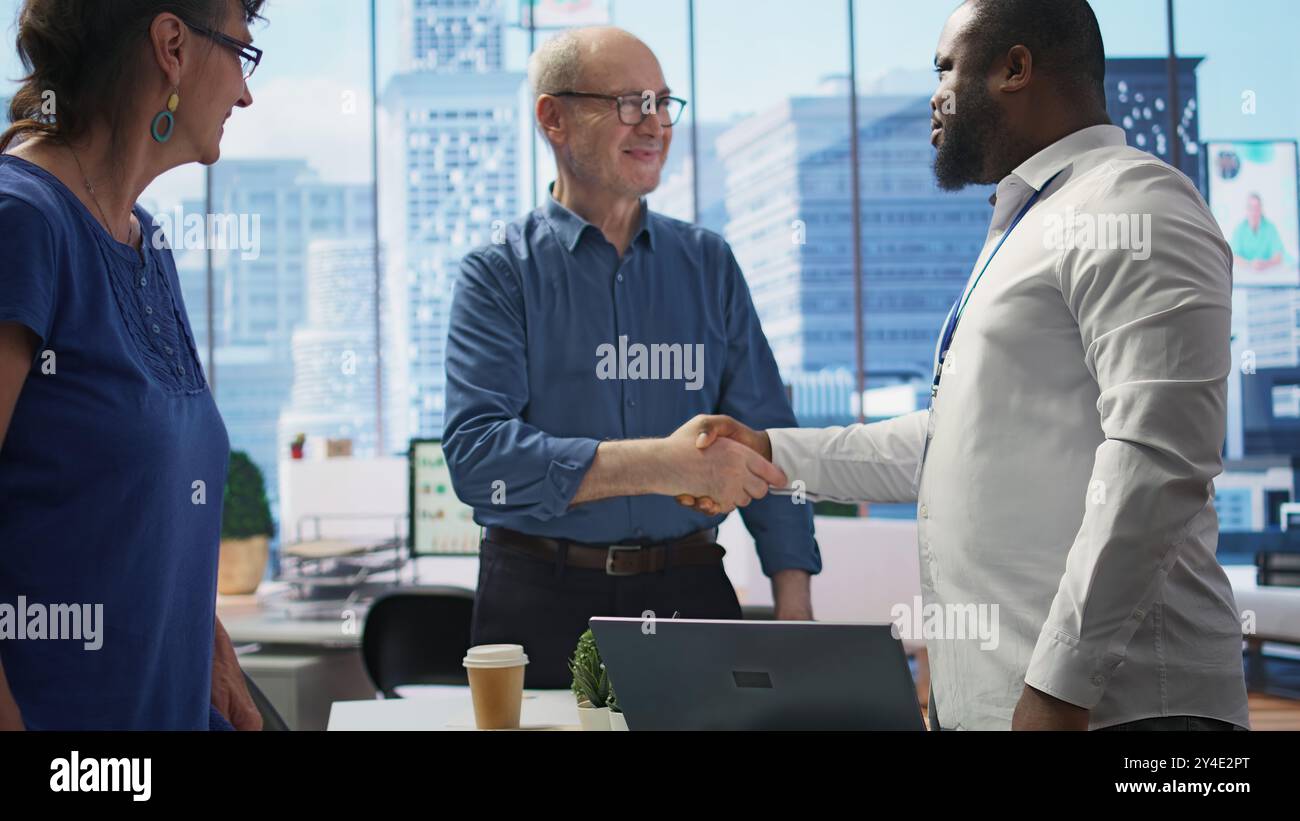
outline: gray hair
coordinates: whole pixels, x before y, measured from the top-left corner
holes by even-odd
[[[580,81],[582,65],[583,38],[579,30],[566,30],[543,43],[530,57],[528,65],[528,78],[534,99],[543,94],[552,94],[562,91],[575,90]]]

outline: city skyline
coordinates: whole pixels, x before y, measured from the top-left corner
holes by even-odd
[[[441,436],[443,360],[451,295],[461,256],[530,208],[533,152],[539,188],[554,175],[548,151],[532,130],[524,74],[527,40],[509,0],[477,0],[448,7],[431,0],[379,4],[379,179],[371,179],[369,4],[336,0],[275,0],[254,32],[269,58],[252,83],[255,107],[231,117],[221,160],[212,170],[214,212],[260,215],[266,240],[259,260],[224,254],[214,269],[217,394],[236,448],[252,452],[274,486],[275,465],[293,428],[356,432],[360,451],[396,452],[410,436]],[[779,3],[716,0],[697,4],[698,35],[726,31],[729,39],[699,49],[698,94],[680,125],[652,208],[692,220],[691,124],[701,136],[700,224],[722,234],[734,248],[797,409],[812,396],[805,424],[850,422],[858,404],[843,378],[854,367],[846,42],[830,47],[811,33],[843,30],[843,3],[813,2],[795,16]],[[894,388],[910,385],[918,406],[937,327],[982,247],[987,223],[987,191],[940,192],[931,179],[928,131],[932,41],[953,2],[918,0],[905,18],[864,0],[858,7],[859,109],[866,378],[882,414],[910,410]],[[1300,57],[1288,52],[1267,72],[1229,49],[1243,34],[1218,22],[1201,0],[1178,0],[1180,129],[1184,172],[1196,180],[1203,140],[1300,136],[1300,113],[1288,102],[1287,76],[1300,78]],[[1108,110],[1135,146],[1169,158],[1163,3],[1094,2],[1108,42]],[[328,328],[309,322],[314,242],[343,241],[333,259],[348,261],[347,281],[370,289],[362,251],[374,256],[372,186],[378,185],[383,287],[384,443],[358,428],[375,424],[373,324]],[[685,10],[641,2],[618,2],[613,21],[641,35],[659,54],[674,91],[686,96]],[[1256,337],[1276,340],[1261,350],[1260,366],[1280,372],[1296,365],[1300,336],[1279,337],[1300,311],[1300,290],[1289,296],[1256,293],[1242,303]],[[166,174],[140,199],[157,214],[175,207],[202,214],[203,169],[189,166]],[[177,248],[185,295],[201,350],[207,343],[205,255]],[[320,366],[342,351],[357,353],[360,376],[345,386],[330,383]],[[16,0],[0,0],[0,13],[17,8]],[[1259,0],[1260,7],[1282,9],[1276,0]],[[778,45],[775,59],[755,59]]]
[[[267,55],[251,85],[255,107],[230,118],[222,144],[225,158],[305,157],[326,181],[371,182],[368,158],[370,141],[369,6],[364,0],[272,0],[265,9],[269,21],[252,26],[257,43]],[[710,46],[700,50],[696,82],[699,98],[690,102],[682,125],[699,116],[701,123],[724,124],[765,109],[768,98],[807,95],[826,77],[847,73],[847,40],[826,44],[825,31],[845,31],[845,5],[838,0],[811,0],[795,16],[778,0],[710,0],[697,3],[697,36]],[[1300,51],[1283,47],[1283,28],[1263,33],[1246,26],[1223,26],[1222,10],[1211,0],[1176,0],[1179,53],[1209,56],[1199,72],[1203,140],[1300,138],[1300,106],[1294,106],[1292,89],[1300,76]],[[929,94],[933,89],[930,61],[944,18],[958,4],[952,0],[915,0],[905,8],[858,0],[858,75],[865,88],[876,79],[900,72],[930,83],[906,90]],[[640,35],[658,54],[670,84],[682,91],[689,87],[685,10],[658,0],[618,0],[613,21]],[[1164,57],[1166,50],[1163,0],[1093,0],[1110,57]],[[398,4],[379,2],[379,89],[399,70]],[[148,194],[158,202],[177,203],[202,189],[202,169],[195,166],[169,171]],[[523,71],[528,41],[512,13],[504,34],[504,69]],[[22,70],[11,47],[0,49],[0,97],[5,97]],[[1250,0],[1258,20],[1282,19],[1294,9],[1287,0]],[[12,44],[19,0],[0,0],[0,33]],[[1242,95],[1249,90],[1257,104],[1250,114],[1243,113]],[[766,50],[784,56],[778,60],[753,59]],[[679,139],[675,152],[688,153],[688,141]],[[259,109],[275,111],[279,116],[258,116]],[[540,44],[550,33],[538,32]]]

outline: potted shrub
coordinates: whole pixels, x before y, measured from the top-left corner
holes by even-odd
[[[291,458],[295,460],[302,460],[304,453],[304,448],[306,437],[304,433],[298,433],[290,444]]]
[[[588,628],[579,639],[574,655],[568,663],[573,677],[571,688],[577,699],[580,724],[583,730],[610,730],[608,699],[611,695],[608,676],[598,652],[592,632]]]
[[[223,494],[222,529],[217,592],[227,595],[249,594],[255,592],[265,573],[269,551],[269,540],[274,531],[262,473],[243,451],[232,451]]]

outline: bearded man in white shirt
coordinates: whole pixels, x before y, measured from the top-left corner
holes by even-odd
[[[998,605],[1000,639],[996,646],[960,635],[929,639],[932,729],[1248,729],[1239,619],[1230,585],[1215,556],[1218,528],[1212,479],[1220,472],[1226,418],[1232,254],[1192,181],[1154,156],[1126,146],[1124,132],[1109,123],[1104,94],[1105,51],[1096,18],[1085,0],[967,0],[947,20],[935,57],[939,85],[932,102],[936,178],[943,189],[998,183],[987,243],[942,332],[930,409],[873,424],[838,428],[753,431],[726,417],[698,417],[701,448],[723,435],[749,445],[774,463],[810,497],[852,501],[917,503],[922,599],[943,609]],[[713,510],[712,500],[678,497],[682,503]]]

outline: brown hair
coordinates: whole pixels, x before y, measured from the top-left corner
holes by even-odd
[[[186,22],[220,30],[229,7],[229,0],[24,0],[18,15],[17,52],[27,73],[9,106],[9,127],[0,137],[0,153],[19,135],[39,134],[60,143],[80,139],[96,120],[109,123],[115,145],[120,138],[121,100],[127,99],[137,79],[137,68],[152,21],[161,13],[172,12]],[[265,0],[237,0],[248,22],[258,19]],[[54,104],[52,114],[46,102],[50,93]]]

